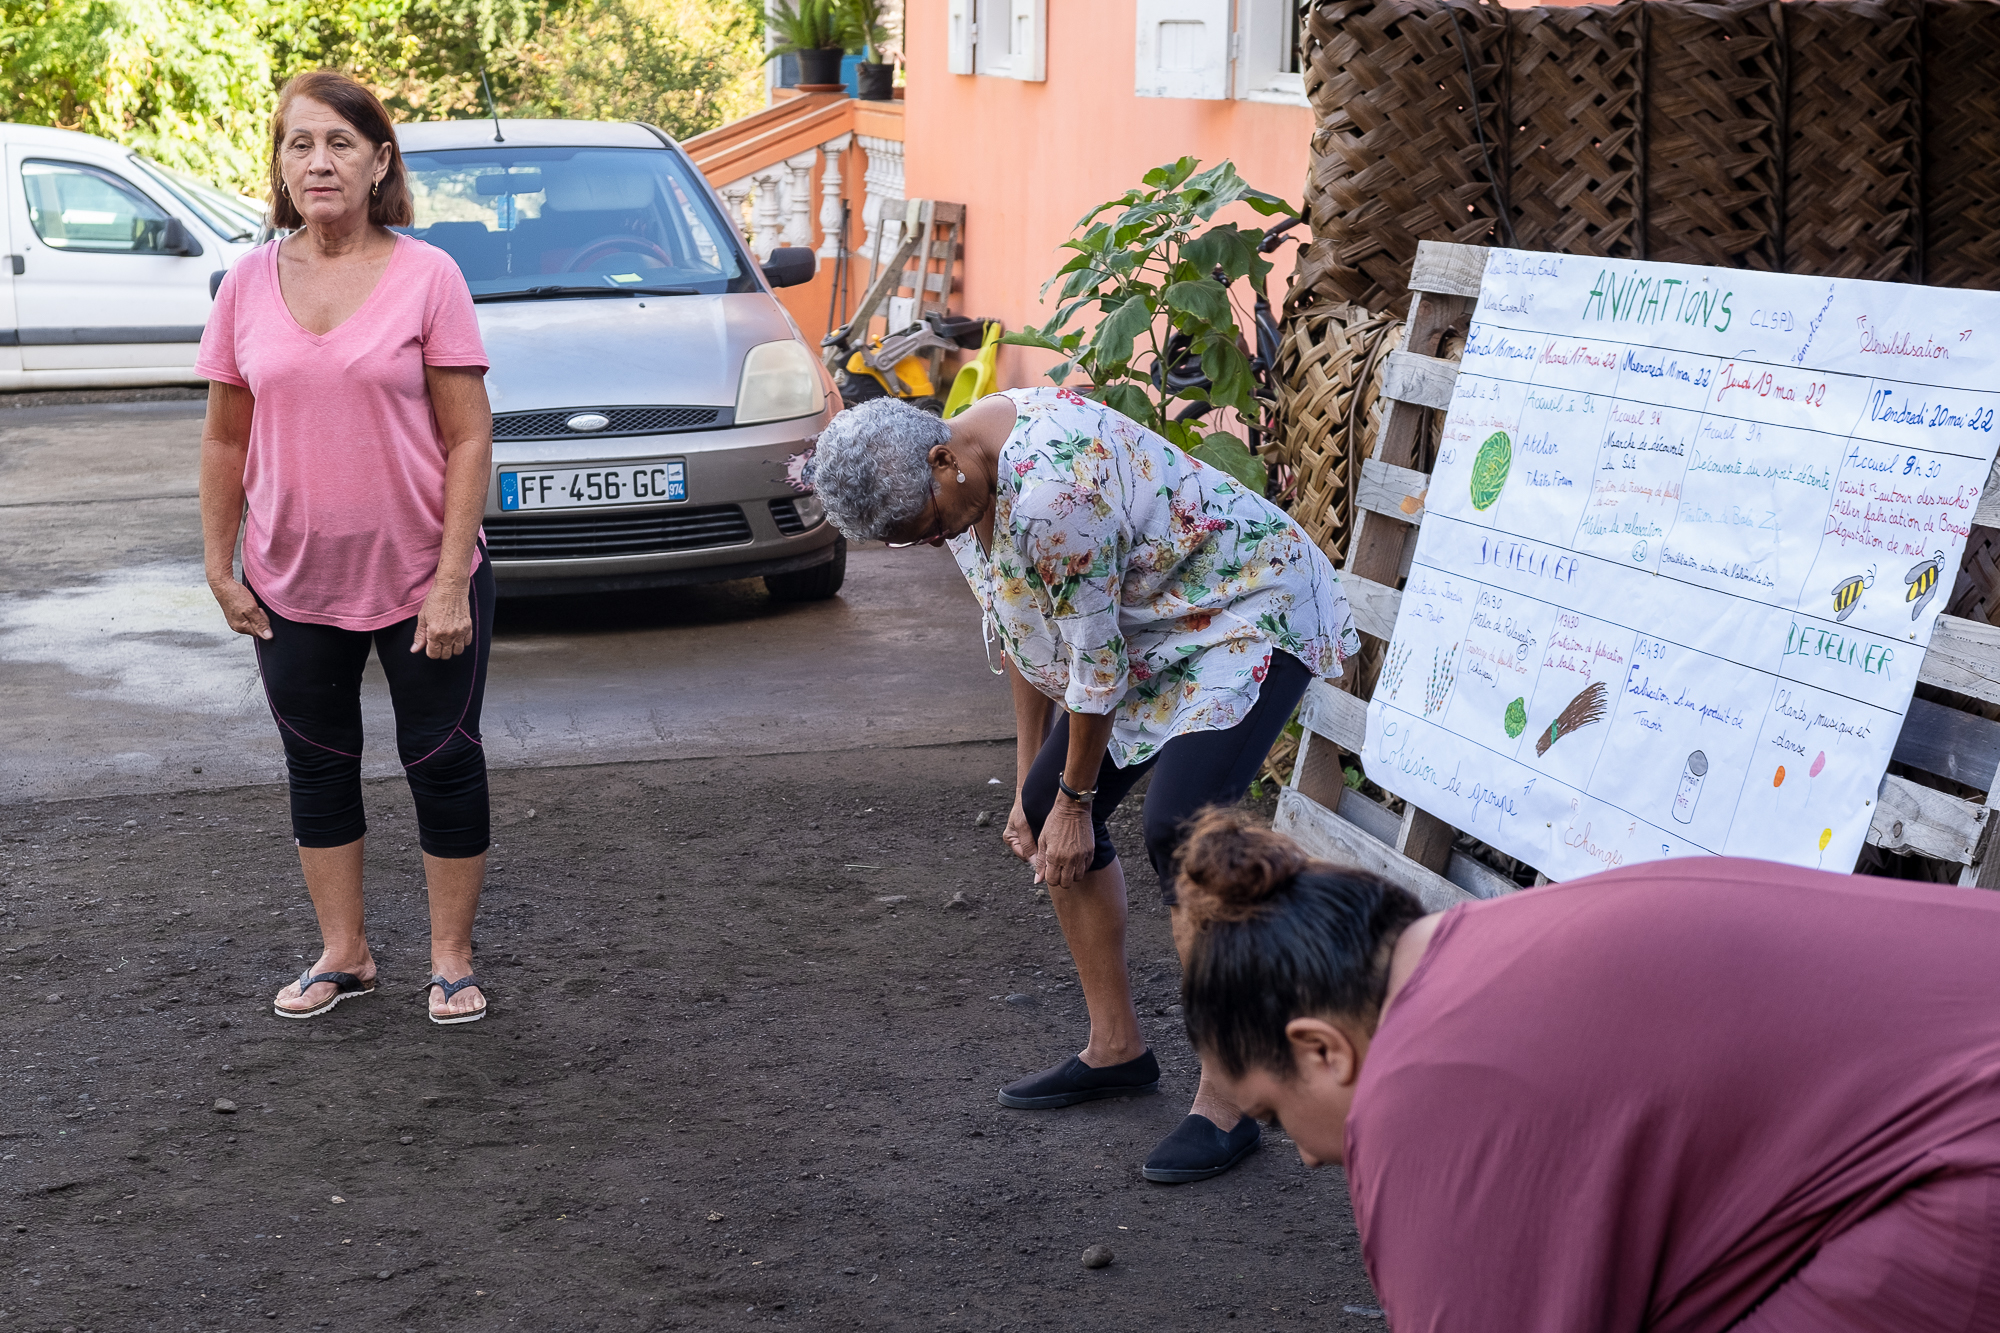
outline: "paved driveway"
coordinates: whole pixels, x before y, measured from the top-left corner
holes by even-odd
[[[196,473],[202,405],[198,401],[125,402],[0,408],[0,803],[279,781],[283,756],[262,698],[249,641],[226,631],[202,580]],[[771,602],[757,581],[643,594],[501,604],[483,729],[497,767],[939,744],[1012,735],[1006,688],[986,670],[975,604],[945,552],[852,550],[845,592],[831,602],[798,607]],[[372,662],[365,692],[371,773],[396,773],[386,691]]]

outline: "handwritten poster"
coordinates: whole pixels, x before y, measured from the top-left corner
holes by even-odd
[[[1933,625],[1953,582],[2000,434],[2000,294],[1498,250],[1490,257],[1439,449],[1414,560],[1369,717],[1364,769],[1379,785],[1559,880],[1654,858],[1713,853],[1848,870],[1857,858]]]

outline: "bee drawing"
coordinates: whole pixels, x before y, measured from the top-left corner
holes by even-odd
[[[1939,550],[1931,558],[1912,567],[1906,576],[1907,591],[1905,600],[1911,603],[1911,621],[1915,620],[1935,594],[1943,562],[1943,554]]]
[[[1866,573],[1847,578],[1833,588],[1832,595],[1837,622],[1845,622],[1857,604],[1862,592],[1873,585],[1876,570],[1872,565]]]

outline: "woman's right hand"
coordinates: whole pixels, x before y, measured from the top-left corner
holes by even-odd
[[[211,580],[211,590],[230,628],[237,633],[251,635],[267,641],[274,637],[267,615],[249,589],[234,577],[222,580]]]
[[[1011,851],[1020,859],[1032,865],[1038,849],[1036,836],[1025,814],[1020,797],[1018,793],[1002,837]]]

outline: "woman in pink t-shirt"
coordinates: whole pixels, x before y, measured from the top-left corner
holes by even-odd
[[[483,378],[488,365],[462,273],[445,253],[388,229],[412,221],[412,200],[390,119],[378,98],[345,75],[317,70],[288,82],[273,120],[271,176],[274,224],[293,233],[242,258],[221,283],[196,368],[211,384],[202,448],[201,495],[208,581],[231,629],[251,636],[288,760],[294,837],[324,942],[320,958],[274,999],[278,1016],[307,1019],[374,989],[377,971],[364,934],[360,676],[372,646],[391,688],[401,759],[413,793],[431,908],[430,1018],[441,1024],[479,1020],[487,1005],[473,973],[471,937],[489,842],[488,790],[479,727],[495,595],[479,532],[491,463],[491,416]],[[242,577],[233,563],[241,528]]]
[[[1643,864],[1425,916],[1413,896],[1364,872],[1311,862],[1284,836],[1214,813],[1188,839],[1180,895],[1198,928],[1183,989],[1188,1033],[1237,1106],[1283,1123],[1307,1164],[1344,1163],[1368,1272],[1396,1333],[1993,1333],[2000,1316],[2000,894],[1715,857]]]

